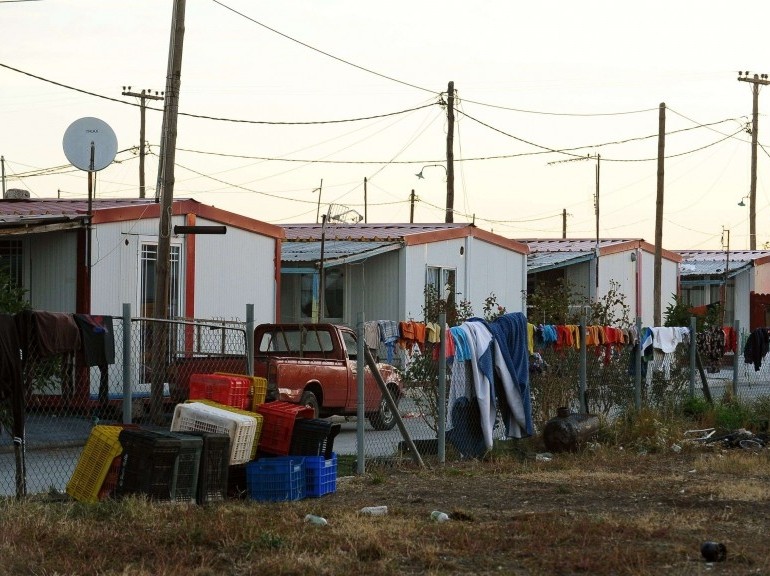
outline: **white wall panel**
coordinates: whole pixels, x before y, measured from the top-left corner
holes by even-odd
[[[77,267],[77,231],[66,231],[31,235],[29,239],[29,248],[28,259],[24,264],[29,270],[28,298],[34,309],[53,312],[74,313],[76,309]]]

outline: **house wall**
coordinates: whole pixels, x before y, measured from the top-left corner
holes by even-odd
[[[580,300],[589,298],[593,292],[590,288],[590,283],[592,278],[591,273],[592,265],[591,261],[587,261],[569,266],[564,269],[564,280],[572,286],[574,295]]]
[[[468,277],[466,284],[467,299],[472,302],[474,313],[479,317],[483,316],[483,307],[486,298],[494,294],[497,304],[503,306],[508,313],[524,311],[526,283],[526,255],[511,251],[471,237],[467,237],[465,246],[466,266]]]
[[[469,288],[467,282],[465,248],[465,239],[461,238],[451,240],[407,246],[404,250],[404,261],[402,271],[404,280],[403,285],[405,290],[403,305],[399,312],[401,316],[400,320],[411,318],[422,319],[425,296],[426,271],[428,266],[455,270],[456,292],[456,298],[458,302],[467,298]],[[463,255],[459,252],[463,247]]]
[[[24,263],[25,287],[28,291],[27,296],[31,305],[34,309],[52,312],[72,313],[76,312],[77,266],[77,231],[63,231],[29,235],[25,246],[27,259]]]
[[[617,284],[619,293],[623,295],[629,321],[634,322],[636,315],[637,293],[636,262],[631,260],[631,255],[636,253],[635,249],[602,256],[599,263],[599,278],[598,299],[605,297],[612,288],[613,283]],[[620,306],[615,306],[614,314],[616,318],[622,317],[623,312]]]
[[[737,275],[733,280],[734,284],[733,295],[733,320],[738,320],[741,331],[748,331],[750,328],[750,293],[754,284],[752,276],[754,269],[749,267],[749,269]]]
[[[229,226],[225,235],[198,235],[196,241],[195,292],[195,318],[222,318],[228,320],[246,320],[246,304],[254,304],[254,316],[256,324],[276,321],[275,307],[277,286],[275,280],[275,239],[248,231]],[[218,223],[198,218],[195,225],[212,225]]]
[[[639,250],[640,257],[637,263],[642,262],[639,269],[641,289],[641,318],[643,326],[652,326],[654,322],[654,262],[655,258],[653,253]],[[665,312],[667,307],[675,302],[674,297],[678,292],[678,263],[667,259],[661,259],[661,325],[665,320]]]
[[[754,267],[754,285],[752,286],[752,290],[757,293],[770,293],[770,263],[762,264]]]
[[[198,235],[196,240],[195,299],[194,317],[207,319],[212,318],[245,320],[246,304],[254,304],[255,322],[272,322],[275,318],[275,286],[274,273],[275,241],[276,240],[229,226],[225,235]],[[139,315],[140,248],[143,242],[157,243],[158,219],[143,220],[100,224],[94,228],[92,255],[92,288],[91,309],[94,314],[122,315],[122,303],[131,303],[133,315]],[[181,274],[182,290],[181,306],[183,313],[185,304],[184,278],[186,273],[185,236],[174,236],[171,240],[172,245],[180,245],[182,250]],[[171,226],[185,224],[185,216],[174,216]],[[208,225],[217,223],[198,218],[197,225]]]
[[[359,312],[363,311],[365,321],[390,319],[398,321],[406,318],[400,314],[400,301],[401,297],[399,285],[400,249],[375,256],[362,262],[349,264],[345,268],[345,290],[346,294],[345,317],[345,324],[355,328]]]

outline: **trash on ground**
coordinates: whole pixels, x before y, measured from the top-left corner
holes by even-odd
[[[359,510],[359,513],[364,515],[377,516],[386,515],[388,512],[388,506],[373,506],[371,507],[365,507]]]
[[[437,510],[433,510],[430,516],[431,520],[438,522],[445,522],[451,519],[450,518],[449,515],[443,512]]]
[[[307,514],[304,519],[306,523],[307,522],[314,525],[324,525],[324,526],[328,524],[328,522],[325,518],[311,514]]]
[[[701,554],[707,562],[720,562],[726,560],[727,554],[725,544],[712,541],[706,541],[701,546]]]

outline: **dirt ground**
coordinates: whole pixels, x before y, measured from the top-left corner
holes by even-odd
[[[433,509],[450,514],[453,533],[444,540],[445,548],[431,574],[770,574],[767,535],[770,531],[770,451],[692,447],[685,446],[682,450],[649,454],[614,447],[580,454],[554,454],[549,461],[531,457],[451,464],[423,471],[411,465],[388,469],[371,468],[364,477],[340,478],[337,492],[321,506],[332,522],[336,513],[385,504],[396,518],[428,518]],[[701,552],[701,545],[709,540],[725,545],[726,560],[708,563]]]

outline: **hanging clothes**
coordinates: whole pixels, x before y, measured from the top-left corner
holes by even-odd
[[[755,371],[759,371],[762,365],[762,361],[770,349],[770,331],[766,328],[758,328],[751,332],[744,345],[743,356],[744,354],[744,362],[748,364],[753,364]]]

